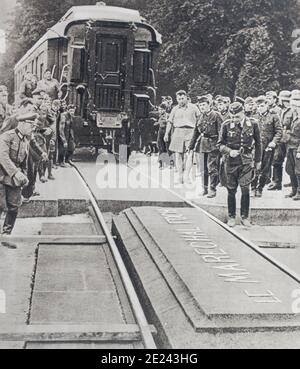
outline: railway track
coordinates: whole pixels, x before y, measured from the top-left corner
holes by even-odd
[[[154,339],[155,328],[148,323],[138,297],[117,247],[95,198],[79,169],[74,164],[73,169],[76,173],[78,180],[84,188],[90,200],[90,215],[93,221],[93,226],[83,231],[75,227],[60,229],[58,224],[41,235],[22,237],[18,236],[2,237],[3,240],[9,240],[13,242],[28,242],[37,244],[35,266],[32,281],[32,290],[27,320],[27,324],[3,327],[0,330],[0,342],[23,342],[25,348],[31,349],[52,347],[59,348],[124,348],[157,349]],[[76,285],[81,283],[82,279],[84,286]]]

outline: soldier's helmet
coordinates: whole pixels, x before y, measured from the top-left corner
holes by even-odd
[[[300,105],[300,90],[293,90],[291,94],[291,105],[294,107],[298,107],[299,109]]]

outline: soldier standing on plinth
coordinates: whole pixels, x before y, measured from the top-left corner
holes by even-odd
[[[258,121],[260,130],[262,147],[262,165],[260,173],[257,173],[256,177],[252,184],[253,196],[262,197],[263,191],[269,177],[274,157],[275,150],[277,146],[280,142],[282,138],[283,131],[278,114],[273,110],[269,108],[268,102],[265,96],[258,97],[256,102],[258,107]]]
[[[29,140],[35,127],[35,120],[23,119],[19,116],[19,122],[17,128],[3,133],[0,137],[0,215],[7,208],[7,212],[2,231],[2,235],[10,235],[14,227],[18,212],[19,207],[21,206],[22,200],[21,191],[22,193],[22,187],[28,185],[28,179],[26,175],[26,167],[29,145]],[[1,245],[10,248],[16,248],[16,246],[8,242],[2,242]]]
[[[241,188],[242,193],[241,204],[241,222],[246,227],[252,226],[249,220],[250,200],[250,185],[253,178],[254,169],[260,170],[261,164],[261,141],[259,127],[257,121],[245,116],[244,108],[241,103],[235,102],[230,107],[231,118],[222,124],[218,145],[222,154],[226,157],[226,161],[225,168],[227,176],[228,204],[228,208],[229,218],[228,225],[233,228],[236,224],[236,193],[239,185]]]

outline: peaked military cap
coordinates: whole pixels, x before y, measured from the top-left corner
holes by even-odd
[[[235,115],[243,111],[244,110],[243,105],[243,104],[239,102],[235,102],[230,105],[230,113],[234,115]]]
[[[240,104],[244,105],[245,101],[244,99],[238,96],[236,96],[235,101],[236,102],[240,103]]]
[[[206,103],[210,104],[211,102],[210,98],[207,96],[199,96],[197,99],[197,100],[200,105],[202,103]]]

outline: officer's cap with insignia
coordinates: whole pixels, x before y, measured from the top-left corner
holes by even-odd
[[[284,90],[282,91],[281,91],[279,95],[279,99],[282,101],[290,101],[292,93],[290,91]]]
[[[39,116],[37,113],[35,113],[29,112],[31,113],[27,113],[20,115],[19,114],[16,118],[18,122],[23,122],[25,121],[33,124]]]
[[[239,102],[235,102],[230,105],[230,113],[234,115],[235,115],[243,111],[244,109],[243,104],[242,104]]]
[[[260,104],[264,103],[267,104],[267,101],[266,96],[262,95],[256,98],[256,104]]]

